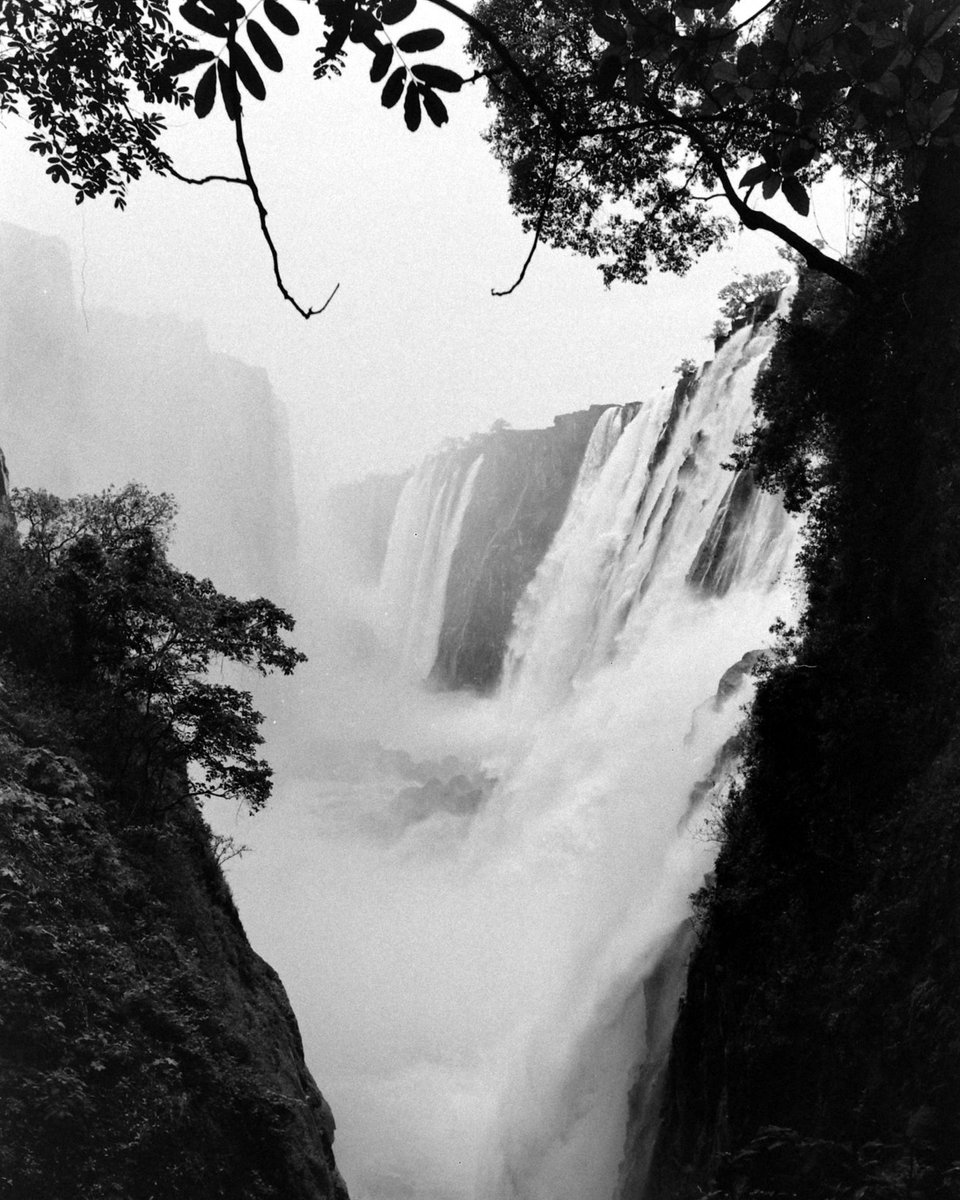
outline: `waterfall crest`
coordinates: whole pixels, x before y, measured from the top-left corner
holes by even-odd
[[[748,327],[733,335],[695,383],[682,382],[672,395],[667,391],[629,411],[612,409],[608,420],[598,422],[566,520],[519,607],[505,673],[512,698],[530,710],[560,702],[576,679],[587,676],[643,640],[644,622],[671,593],[684,592],[687,581],[697,584],[705,594],[723,594],[739,579],[752,589],[770,588],[779,578],[790,554],[793,530],[777,498],[755,488],[749,473],[724,470],[737,434],[750,428],[752,386],[774,335]],[[616,438],[617,411],[623,432]]]
[[[421,681],[428,676],[435,658],[442,624],[447,583],[451,562],[483,455],[467,459],[461,454],[440,455],[428,459],[410,478],[400,495],[390,534],[378,592],[378,602],[383,630],[406,675]]]

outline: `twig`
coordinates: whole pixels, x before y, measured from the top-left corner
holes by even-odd
[[[551,174],[539,213],[533,241],[527,257],[517,278],[510,288],[502,291],[491,289],[491,295],[495,297],[504,297],[510,295],[522,283],[539,244],[541,238],[544,222],[552,200],[558,173],[561,149],[561,143],[559,137],[556,142]]]
[[[249,186],[248,180],[243,178],[223,175],[210,175],[200,178],[189,177],[181,173],[168,163],[164,169],[166,173],[171,175],[180,181],[192,185],[203,185],[213,182],[223,182],[245,186]]]
[[[262,234],[271,254],[274,275],[277,286],[282,295],[304,319],[309,319],[313,316],[322,314],[330,304],[340,287],[339,282],[322,305],[318,308],[303,308],[288,290],[283,280],[279,260],[279,255],[268,226],[267,220],[268,212],[265,206],[252,170],[244,138],[242,118],[242,104],[239,85],[235,84],[235,110],[233,118],[237,145],[244,173],[244,179],[250,191],[257,209]]]

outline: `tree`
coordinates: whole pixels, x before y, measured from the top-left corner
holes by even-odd
[[[265,598],[243,601],[219,593],[211,583],[175,569],[165,557],[175,511],[172,498],[134,485],[64,500],[43,491],[15,488],[11,500],[22,531],[22,543],[7,548],[3,629],[13,658],[56,675],[72,697],[104,769],[121,787],[147,793],[153,808],[183,796],[184,767],[195,768],[185,792],[194,795],[227,795],[260,809],[271,791],[271,768],[258,754],[261,718],[249,692],[209,678],[213,665],[229,661],[266,673],[276,670],[289,675],[304,656],[286,643],[282,635],[293,628],[293,618]]]
[[[809,211],[809,187],[835,165],[863,185],[867,205],[879,195],[910,199],[932,161],[955,158],[960,132],[957,116],[958,58],[954,28],[960,9],[952,0],[773,0],[739,21],[729,0],[698,0],[691,4],[600,0],[559,9],[549,0],[529,5],[507,0],[488,0],[478,15],[506,41],[540,96],[539,119],[531,120],[529,94],[500,65],[480,36],[473,37],[472,51],[489,76],[497,116],[491,135],[497,154],[510,172],[513,202],[541,237],[601,259],[605,279],[643,280],[652,264],[675,271],[686,269],[695,253],[723,238],[727,226],[709,206],[722,198],[744,226],[771,231],[812,265],[855,289],[865,288],[860,276],[758,206],[780,192],[800,215]]]
[[[698,253],[724,238],[730,224],[709,206],[722,198],[742,225],[771,231],[814,267],[861,291],[865,281],[761,206],[779,192],[802,215],[809,207],[809,187],[834,165],[863,184],[866,205],[880,194],[908,201],[931,167],[954,162],[960,137],[956,28],[960,6],[947,0],[771,0],[743,19],[733,14],[733,0],[580,0],[562,7],[553,0],[487,0],[472,14],[449,0],[422,0],[455,15],[468,27],[479,78],[487,78],[497,114],[490,140],[511,176],[512,199],[536,237],[599,258],[606,279],[644,280],[652,266],[683,272]],[[266,88],[258,64],[275,73],[284,67],[278,40],[300,33],[300,20],[281,0],[185,0],[177,30],[160,0],[87,0],[66,6],[50,0],[7,1],[3,10],[9,49],[0,60],[0,111],[26,110],[33,125],[31,147],[46,158],[51,179],[73,184],[78,200],[107,191],[122,204],[125,185],[146,167],[182,177],[158,145],[160,113],[134,116],[128,102],[131,89],[152,104],[192,105],[204,117],[220,103],[234,127],[243,175],[205,177],[242,184],[251,191],[282,293],[306,318],[321,310],[302,307],[286,290],[242,132],[244,97],[265,98]],[[408,129],[419,129],[424,113],[438,127],[448,120],[442,93],[458,92],[464,81],[454,71],[418,57],[441,46],[443,33],[431,27],[397,30],[416,10],[417,0],[315,0],[323,28],[315,69],[317,77],[341,72],[350,43],[371,55],[370,75],[387,107],[400,106]],[[173,81],[199,71],[189,86]]]

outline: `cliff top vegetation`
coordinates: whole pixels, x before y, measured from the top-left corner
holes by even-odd
[[[53,684],[72,736],[80,740],[100,775],[134,804],[158,810],[188,796],[232,796],[255,810],[265,803],[271,788],[271,768],[258,754],[260,717],[249,692],[209,677],[214,664],[232,662],[258,671],[288,674],[305,658],[283,639],[294,623],[289,615],[265,598],[243,601],[221,594],[211,583],[175,569],[165,556],[176,508],[171,497],[133,485],[65,500],[46,492],[15,488],[11,500],[21,536],[6,535],[0,554],[0,645],[9,670],[40,690]]]

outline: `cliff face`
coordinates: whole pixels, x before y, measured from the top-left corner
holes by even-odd
[[[298,1028],[277,975],[249,947],[216,860],[215,844],[192,806],[176,807],[161,820],[135,821],[80,766],[67,747],[37,745],[39,731],[56,717],[16,709],[6,688],[0,736],[0,840],[3,846],[0,897],[5,935],[0,970],[4,1020],[0,1041],[0,1192],[11,1200],[85,1200],[121,1196],[128,1200],[198,1200],[199,1196],[259,1200],[347,1200],[332,1154],[334,1119],[305,1066]]]
[[[341,566],[345,566],[351,578],[362,584],[377,584],[386,554],[389,536],[399,496],[409,477],[409,473],[392,475],[370,475],[358,481],[345,484],[331,490],[326,496],[320,517],[328,543],[336,546]]]
[[[173,493],[180,507],[173,557],[179,566],[198,575],[210,575],[221,589],[241,595],[266,594],[281,600],[290,595],[297,534],[286,419],[264,372],[209,349],[202,329],[169,316],[136,318],[105,310],[80,310],[75,299],[69,257],[62,242],[0,224],[0,276],[5,281],[0,304],[0,414],[4,447],[16,479],[25,486],[44,487],[61,495],[95,491],[134,479],[152,490]]]
[[[479,446],[484,455],[451,564],[438,652],[431,679],[440,686],[489,690],[498,680],[516,605],[560,526],[593,428],[604,408],[595,405],[586,410],[557,417],[552,427],[539,430],[498,429],[485,436]]]
[[[808,609],[760,684],[747,729],[744,781],[718,821],[721,845],[714,878],[698,897],[699,938],[674,1039],[661,1128],[648,1183],[623,1190],[624,1200],[826,1200],[950,1200],[958,1195],[960,1160],[960,727],[960,468],[956,452],[960,441],[960,174],[955,157],[924,179],[920,202],[901,233],[893,225],[862,263],[873,279],[875,298],[863,301],[807,279],[756,394],[764,422],[751,447],[754,468],[809,514],[803,572]]]

